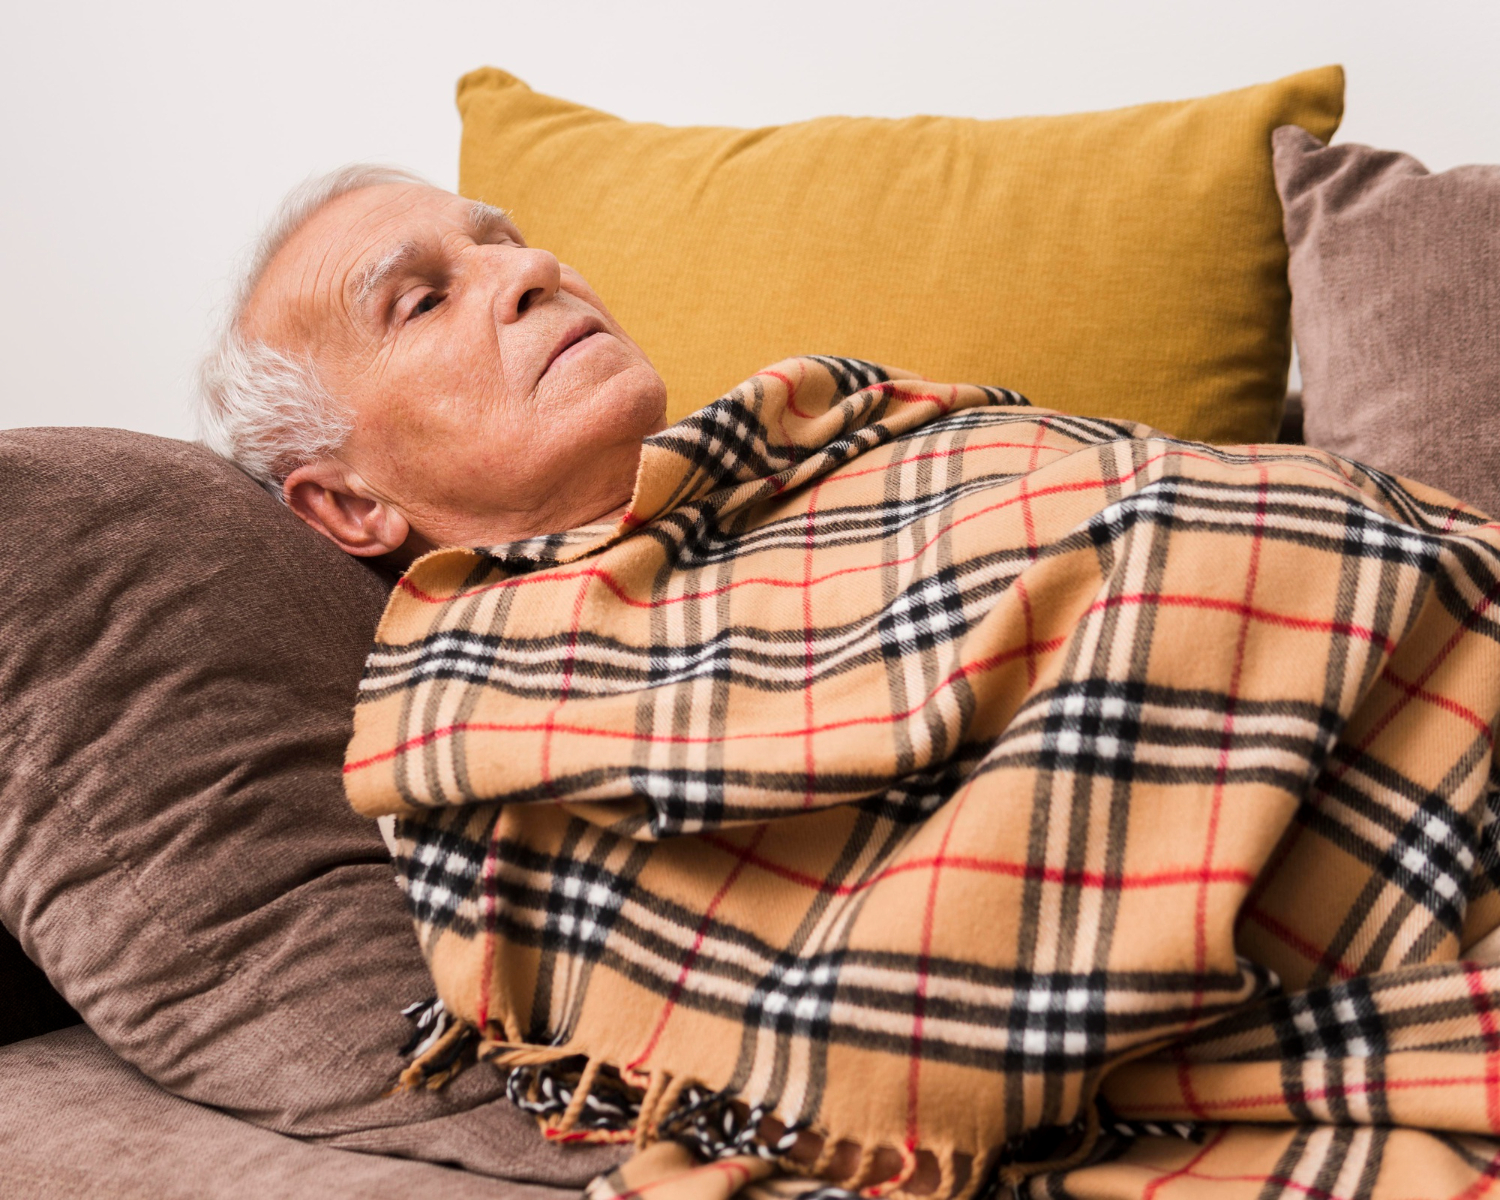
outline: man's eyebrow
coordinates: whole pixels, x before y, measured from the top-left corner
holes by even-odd
[[[408,240],[403,242],[377,260],[358,272],[353,282],[354,303],[356,307],[362,307],[387,279],[407,266],[421,255],[420,247],[413,241]]]
[[[389,278],[408,267],[422,256],[423,249],[416,241],[406,240],[356,274],[351,285],[355,307],[363,307]],[[467,222],[471,234],[477,238],[486,238],[498,230],[509,235],[518,233],[509,215],[502,209],[477,200],[471,205],[467,214]]]
[[[498,228],[508,234],[517,232],[511,217],[505,210],[481,201],[475,201],[470,207],[467,218],[470,231],[476,238],[488,236]]]

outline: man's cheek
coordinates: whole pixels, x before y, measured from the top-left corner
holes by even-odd
[[[460,331],[442,339],[438,353],[434,355],[429,376],[431,388],[450,398],[468,397],[473,411],[482,411],[496,399],[507,395],[507,385],[504,358],[492,334],[473,331]]]

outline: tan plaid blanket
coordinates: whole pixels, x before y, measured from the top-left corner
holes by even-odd
[[[1493,734],[1500,703],[1500,528],[1444,496],[1306,448],[1189,445],[1130,424],[1043,412],[1003,389],[934,384],[858,361],[800,357],[777,365],[646,444],[632,507],[618,525],[421,559],[394,593],[366,669],[345,774],[360,812],[399,814],[397,865],[444,1008],[407,1082],[439,1081],[476,1055],[510,1068],[510,1095],[560,1141],[634,1140],[643,1151],[593,1192],[657,1198],[808,1191],[807,1177],[868,1194],[969,1195],[1003,1186],[1041,1196],[1478,1196],[1500,1173],[1500,972],[1489,944],[1500,917]]]

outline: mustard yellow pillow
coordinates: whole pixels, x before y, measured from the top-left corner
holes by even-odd
[[[1184,437],[1225,443],[1270,439],[1277,427],[1289,360],[1287,253],[1272,168],[1271,131],[1295,123],[1326,142],[1342,116],[1343,69],[1329,67],[1206,98],[1088,114],[991,120],[921,116],[897,120],[837,116],[754,130],[639,124],[537,92],[498,68],[474,70],[457,85],[463,124],[459,190],[509,209],[528,238],[581,270],[666,379],[673,420],[704,404],[769,362],[802,352],[870,358],[944,381],[998,384],[1020,390],[1038,404],[1078,413],[1132,418]]]

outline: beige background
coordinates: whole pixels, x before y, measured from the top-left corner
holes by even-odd
[[[38,2],[10,6],[0,26],[0,362],[0,426],[101,423],[184,437],[191,372],[231,260],[286,189],[307,174],[363,157],[406,163],[448,186],[455,182],[458,123],[451,92],[459,73],[485,63],[506,67],[536,86],[640,120],[757,125],[835,112],[899,115],[925,111],[989,117],[1098,108],[1219,91],[1337,60],[1349,68],[1348,112],[1340,138],[1409,150],[1437,170],[1466,161],[1500,161],[1500,5],[1493,0],[1454,0],[1415,7],[1386,0],[1166,0],[957,3],[952,0],[757,0],[757,4],[530,0],[332,3],[327,0],[256,0],[255,4]]]

